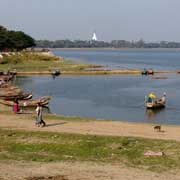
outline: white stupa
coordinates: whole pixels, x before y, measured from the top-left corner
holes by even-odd
[[[93,41],[97,41],[97,37],[95,32],[94,31],[92,38]]]

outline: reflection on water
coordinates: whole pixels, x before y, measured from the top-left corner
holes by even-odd
[[[156,120],[157,116],[159,113],[163,113],[164,110],[165,112],[165,108],[159,108],[157,109],[146,109],[145,114],[147,118],[147,119],[152,121]]]

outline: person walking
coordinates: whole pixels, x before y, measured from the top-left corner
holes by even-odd
[[[42,107],[41,103],[38,103],[37,106],[36,111],[37,115],[37,119],[36,120],[35,125],[39,127],[44,127],[46,124],[43,119],[42,116]]]

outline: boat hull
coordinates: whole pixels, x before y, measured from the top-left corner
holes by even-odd
[[[149,109],[156,109],[165,108],[165,104],[163,103],[146,103],[146,108]]]
[[[49,97],[41,97],[43,98],[36,99],[24,100],[20,100],[18,101],[19,107],[36,107],[39,102],[42,106],[46,106],[48,105],[51,98]],[[0,102],[1,104],[9,106],[13,106],[14,102],[13,101],[3,100],[1,98]]]

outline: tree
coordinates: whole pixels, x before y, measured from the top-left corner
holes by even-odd
[[[33,38],[23,32],[19,31],[11,31],[5,30],[7,29],[2,26],[0,26],[0,50],[4,50],[7,49],[12,51],[14,50],[18,51],[29,47],[35,46],[35,42]]]

